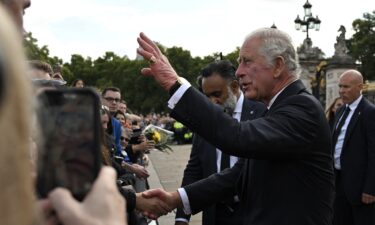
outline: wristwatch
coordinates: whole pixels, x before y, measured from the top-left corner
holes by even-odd
[[[169,95],[172,96],[179,88],[182,84],[188,83],[188,82],[185,78],[178,76],[176,81],[174,85],[173,83],[173,85],[169,90]]]

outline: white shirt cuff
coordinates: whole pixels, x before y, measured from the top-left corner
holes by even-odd
[[[176,191],[178,191],[182,201],[183,205],[183,209],[185,214],[190,215],[191,213],[190,203],[186,192],[184,188],[180,188]]]
[[[191,85],[189,82],[188,82],[181,84],[181,85],[168,101],[168,106],[170,109],[174,109],[174,108],[179,101],[183,95]]]
[[[189,223],[189,220],[188,220],[184,218],[176,218],[175,221],[177,222],[178,221],[182,222]]]

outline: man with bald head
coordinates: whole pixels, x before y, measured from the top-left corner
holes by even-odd
[[[375,106],[362,96],[363,80],[361,73],[355,70],[348,70],[341,75],[339,81],[339,93],[345,105],[338,110],[333,132],[332,139],[336,180],[336,195],[334,205],[334,225],[349,225],[353,224],[358,225],[375,225],[375,122]]]

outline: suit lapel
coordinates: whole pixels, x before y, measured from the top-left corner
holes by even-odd
[[[256,115],[255,111],[255,107],[253,103],[252,105],[248,100],[244,99],[242,108],[241,119],[239,120],[244,121],[254,119],[255,115]]]
[[[301,80],[296,80],[284,89],[275,100],[268,112],[265,114],[267,115],[272,112],[272,109],[285,99],[292,95],[295,95],[306,91],[306,89]]]
[[[345,136],[344,142],[343,146],[346,146],[346,142],[349,140],[355,126],[362,113],[363,108],[365,103],[363,102],[365,101],[364,97],[363,97],[353,114],[349,123],[348,126]]]

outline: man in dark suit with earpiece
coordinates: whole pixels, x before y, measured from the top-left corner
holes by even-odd
[[[375,106],[362,96],[363,78],[360,72],[353,70],[348,70],[341,75],[339,81],[339,93],[345,105],[338,110],[332,136],[333,149],[336,184],[336,193],[334,205],[334,225],[375,225]]]

